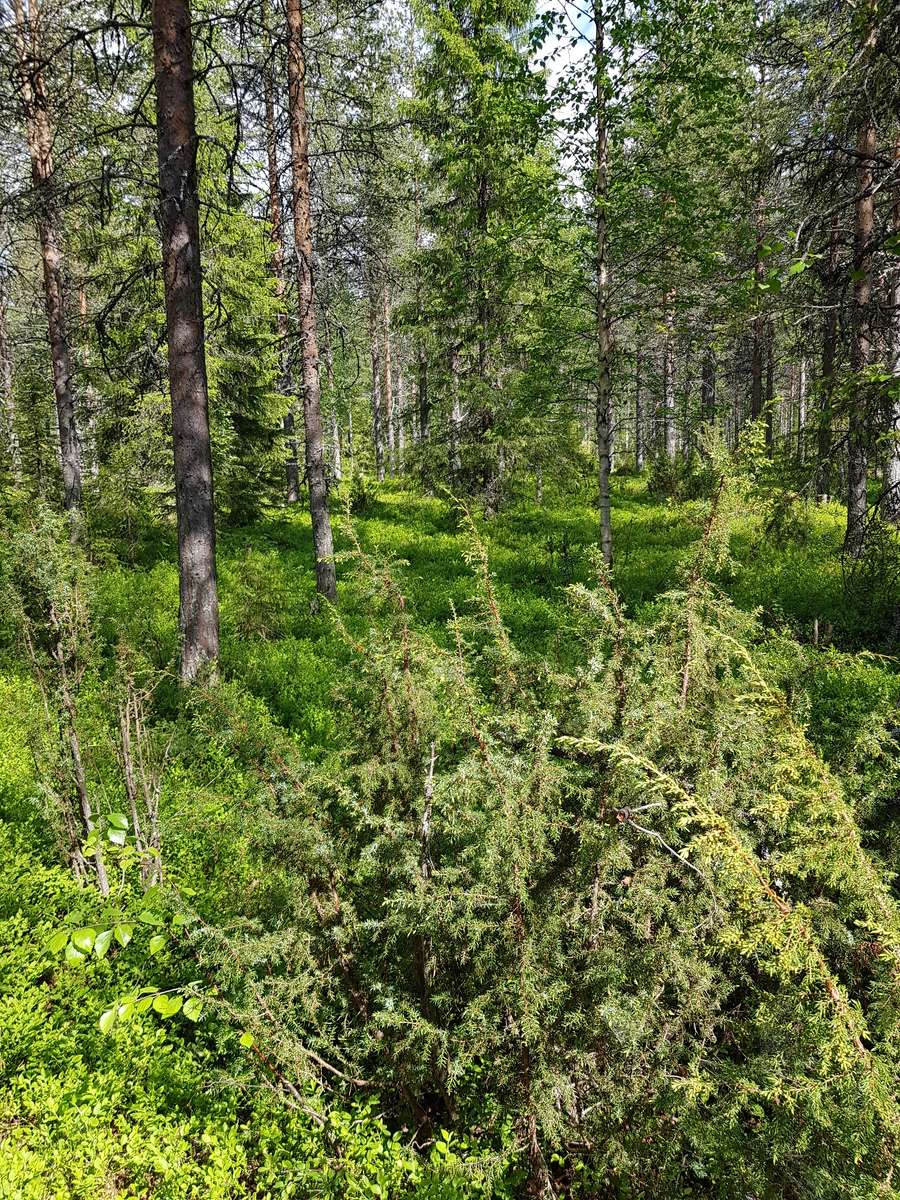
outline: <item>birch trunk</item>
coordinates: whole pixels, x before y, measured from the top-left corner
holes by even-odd
[[[716,361],[713,349],[708,349],[703,361],[701,379],[701,401],[707,423],[712,426],[715,422]]]
[[[388,290],[386,286],[383,299],[382,320],[384,351],[384,366],[385,380],[384,399],[387,430],[388,452],[388,466],[391,477],[395,474],[396,464],[393,389],[390,335],[390,308]]]
[[[398,467],[401,477],[404,472],[405,444],[405,379],[403,339],[401,335],[398,343],[397,362],[397,411],[396,415],[397,429]]]
[[[884,471],[882,498],[882,517],[893,525],[900,525],[900,397],[892,401],[890,413],[890,438]],[[890,338],[889,342],[891,370],[895,380],[895,386],[900,387],[900,265],[895,265],[892,270],[890,284]],[[900,181],[894,186],[892,200],[892,225],[894,235],[900,237]],[[895,172],[900,170],[900,134],[894,144],[893,156]]]
[[[287,54],[294,232],[298,264],[298,301],[300,325],[300,352],[304,415],[306,475],[309,491],[317,591],[329,599],[337,599],[333,540],[328,505],[320,390],[319,361],[313,276],[308,131],[305,89],[305,57],[302,0],[287,0],[286,8],[288,40]]]
[[[644,420],[642,386],[642,352],[639,344],[636,356],[635,379],[635,468],[638,475],[643,470],[644,462]],[[637,334],[640,338],[640,330]]]
[[[675,355],[674,332],[674,316],[672,304],[674,293],[667,293],[664,299],[664,317],[665,337],[663,371],[663,392],[664,412],[663,416],[664,450],[665,455],[670,462],[674,462],[676,453],[675,409]]]
[[[377,479],[382,482],[385,476],[384,463],[384,447],[380,368],[377,327],[376,298],[371,294],[369,304],[370,330],[370,350],[372,374],[373,434],[375,450]]]
[[[219,655],[219,629],[213,487],[204,332],[196,158],[198,145],[195,122],[190,9],[187,0],[153,0],[152,10],[162,245],[163,254],[179,565],[179,631],[181,642],[179,670],[183,682],[191,682],[206,665],[214,667]]]
[[[13,475],[16,486],[20,488],[23,484],[23,478],[21,452],[16,425],[15,403],[13,388],[12,363],[9,345],[6,317],[7,301],[5,292],[0,292],[0,390],[2,394],[3,415],[8,449],[13,468]],[[4,282],[0,277],[0,288]]]

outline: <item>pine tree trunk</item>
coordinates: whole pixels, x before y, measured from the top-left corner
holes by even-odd
[[[283,237],[283,220],[277,156],[277,138],[271,58],[268,54],[263,70],[264,99],[266,119],[266,140],[269,194],[269,209],[272,245],[272,267],[278,304],[277,319],[277,332],[280,349],[282,370],[282,390],[285,396],[292,397],[293,389],[290,367],[287,314],[283,302],[285,291]],[[287,452],[285,466],[288,504],[299,502],[299,470],[293,401],[282,417]],[[263,7],[263,18],[268,39],[268,4]]]
[[[179,630],[181,641],[180,674],[184,683],[193,680],[204,666],[214,666],[219,655],[219,622],[212,468],[205,353],[196,158],[198,145],[195,123],[190,9],[187,0],[153,0],[152,11],[160,197],[160,219],[164,270],[179,566]]]
[[[844,551],[851,557],[860,557],[865,549],[868,459],[866,441],[868,423],[863,382],[870,358],[871,343],[870,320],[872,238],[874,226],[873,163],[876,145],[876,134],[871,119],[867,117],[860,127],[857,143],[856,205],[854,239],[854,276],[853,333],[851,347],[851,365],[856,375],[858,395],[850,414],[847,526]]]
[[[593,0],[595,93],[597,120],[595,155],[595,175],[597,299],[596,320],[597,354],[597,392],[596,429],[600,502],[601,548],[604,560],[609,565],[612,561],[612,538],[610,505],[611,447],[611,401],[609,363],[610,343],[607,223],[608,165],[608,134],[603,10],[601,0]]]
[[[13,0],[15,32],[36,213],[44,277],[44,293],[56,410],[59,452],[64,488],[64,506],[69,513],[79,510],[81,505],[82,482],[73,372],[63,295],[63,263],[59,225],[60,202],[52,151],[52,135],[40,44],[38,0],[31,0],[29,15],[25,13],[24,0]]]
[[[376,300],[373,293],[369,299],[370,335],[370,351],[372,376],[373,424],[373,437],[375,450],[377,479],[382,482],[385,476],[384,463],[384,448],[381,382],[377,325]]]
[[[317,591],[329,599],[337,599],[333,540],[328,504],[320,388],[318,347],[313,274],[308,134],[305,88],[305,59],[302,0],[287,0],[288,55],[287,62],[295,246],[298,259],[298,299],[300,326],[300,352],[304,413],[306,477],[309,490]]]
[[[881,506],[883,519],[895,525],[900,524],[900,396],[891,401],[888,451],[885,464]],[[890,332],[889,341],[891,369],[895,380],[895,386],[900,387],[900,265],[894,265],[890,278]],[[892,226],[895,237],[900,237],[900,181],[893,188],[892,205]],[[900,171],[900,136],[898,136],[893,149],[894,169]]]
[[[330,300],[326,291],[326,298],[324,306],[325,351],[326,361],[326,375],[330,401],[330,420],[333,451],[334,473],[337,482],[342,479],[340,430],[338,420],[334,395],[334,379]]]

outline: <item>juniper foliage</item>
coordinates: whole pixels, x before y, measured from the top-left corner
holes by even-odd
[[[344,676],[340,746],[320,764],[301,762],[262,710],[226,687],[195,701],[202,728],[256,781],[251,852],[258,876],[240,922],[192,936],[230,1014],[252,1032],[272,1085],[325,1109],[331,1090],[377,1088],[395,1117],[420,1133],[456,1120],[490,1140],[511,1120],[534,1187],[606,1195],[624,1181],[655,1196],[872,1196],[888,1194],[896,1150],[899,920],[887,873],[870,849],[841,780],[807,739],[802,694],[783,685],[803,671],[804,650],[732,606],[715,582],[728,568],[729,527],[752,485],[739,463],[710,447],[719,486],[699,507],[705,531],[679,585],[637,618],[625,613],[600,562],[593,586],[573,585],[569,596],[586,653],[575,673],[520,659],[502,623],[487,556],[466,511],[475,594],[469,614],[451,611],[444,637],[419,633],[402,588],[402,566],[355,551],[357,586],[371,616],[367,637],[342,629],[354,661]]]

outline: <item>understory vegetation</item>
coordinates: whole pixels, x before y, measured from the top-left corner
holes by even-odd
[[[897,1134],[898,990],[897,668],[889,619],[876,626],[875,574],[857,604],[841,566],[844,513],[836,506],[787,505],[751,436],[736,457],[712,447],[708,480],[695,500],[657,496],[629,473],[613,477],[612,504],[623,549],[612,573],[596,550],[596,487],[519,503],[486,523],[447,493],[429,497],[388,482],[354,515],[348,490],[337,551],[345,584],[336,606],[316,606],[308,517],[280,508],[220,546],[221,680],[186,692],[175,678],[177,579],[171,533],[161,527],[148,561],[125,566],[99,523],[75,546],[50,509],[8,510],[2,545],[3,625],[0,916],[4,928],[0,1196],[517,1196],[539,1187],[575,1197],[890,1195]],[[81,845],[65,825],[65,790],[79,791],[81,770],[96,832]],[[85,883],[101,855],[109,894]]]

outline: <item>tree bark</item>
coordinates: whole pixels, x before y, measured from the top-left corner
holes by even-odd
[[[766,443],[770,457],[772,456],[774,447],[774,414],[773,410],[774,392],[774,323],[770,317],[766,327]]]
[[[854,235],[854,277],[853,332],[851,346],[851,365],[856,377],[857,396],[851,409],[848,454],[848,500],[845,551],[850,557],[859,557],[865,552],[868,454],[866,444],[867,420],[864,377],[869,363],[871,347],[870,317],[872,240],[874,225],[873,169],[876,144],[876,132],[871,118],[867,116],[861,123],[857,141],[856,205]]]
[[[883,519],[895,525],[900,524],[900,396],[891,402],[889,434],[890,438],[884,471],[881,507]],[[890,361],[896,387],[900,388],[900,265],[895,265],[891,273],[890,288]],[[892,198],[892,231],[896,237],[900,237],[900,180],[894,186]],[[893,148],[894,170],[900,172],[900,135],[898,135]]]
[[[27,16],[23,0],[13,0],[15,31],[37,222],[43,268],[44,292],[57,420],[59,452],[63,479],[65,509],[74,513],[81,507],[82,483],[72,361],[69,344],[63,290],[63,260],[59,227],[59,200],[52,148],[52,135],[48,98],[42,66],[38,0],[31,0]]]
[[[369,299],[370,335],[370,351],[372,376],[373,424],[373,437],[375,450],[377,479],[382,482],[385,476],[384,461],[384,445],[380,366],[377,327],[376,300],[373,293]]]
[[[198,143],[195,120],[190,10],[188,0],[153,0],[152,11],[160,197],[160,221],[163,253],[179,565],[180,676],[188,683],[206,666],[215,666],[219,652],[219,627],[213,487],[205,350],[200,247],[198,185],[196,164]]]
[[[340,431],[334,395],[334,379],[330,299],[327,290],[324,306],[325,352],[326,362],[326,376],[330,402],[330,421],[333,451],[334,473],[336,481],[342,480],[342,473]]]
[[[394,410],[390,333],[390,305],[387,285],[384,291],[382,313],[382,324],[384,348],[384,370],[385,378],[384,399],[388,447],[388,467],[391,477],[395,475],[396,463]]]
[[[9,345],[6,316],[7,308],[7,298],[3,286],[5,281],[0,274],[0,391],[2,395],[3,416],[8,450],[13,468],[13,478],[17,487],[23,486],[23,477],[21,452],[16,423],[15,404],[13,387],[12,364]]]
[[[612,538],[610,505],[611,447],[611,403],[609,362],[610,346],[607,221],[608,177],[608,131],[603,8],[600,0],[594,0],[593,9],[594,31],[594,57],[596,117],[595,176],[597,301],[596,316],[597,359],[597,392],[596,429],[600,502],[601,548],[604,560],[609,565],[612,561]]]
[[[302,0],[287,0],[288,53],[287,58],[294,226],[296,251],[298,258],[298,299],[300,323],[300,345],[304,414],[306,475],[309,491],[317,591],[329,599],[337,599],[333,539],[328,507],[320,392],[319,365],[313,273],[307,110],[305,92],[305,59]]]
[[[818,435],[818,448],[817,495],[827,500],[830,491],[831,477],[832,435],[831,427],[835,369],[837,354],[838,312],[839,222],[837,214],[832,219],[829,240],[829,270],[826,291],[826,310],[823,335],[822,364],[823,396],[823,406]]]
[[[674,463],[676,451],[675,408],[675,356],[673,298],[675,293],[666,293],[664,300],[664,321],[665,335],[663,373],[663,401],[664,409],[663,418],[664,452],[667,459]]]
[[[404,475],[405,443],[405,385],[404,350],[402,334],[398,340],[397,355],[397,398],[396,415],[397,435],[398,467],[400,475]]]
[[[642,350],[639,343],[636,356],[635,377],[635,469],[638,474],[643,470],[644,462],[644,441],[645,437],[642,383]],[[638,330],[638,338],[640,338],[640,330]]]
[[[459,390],[458,344],[454,332],[451,337],[450,360],[451,398],[452,402],[450,436],[451,450],[451,469],[454,476],[458,475],[461,469],[460,441],[461,421],[461,412]]]
[[[797,412],[798,430],[797,434],[798,444],[797,449],[799,463],[804,463],[806,456],[806,440],[805,429],[807,418],[807,359],[805,355],[801,355],[798,385],[798,405]]]
[[[283,222],[277,153],[277,136],[270,48],[267,45],[267,56],[263,71],[264,97],[266,120],[266,140],[269,192],[269,209],[272,245],[272,267],[278,301],[277,332],[280,349],[282,372],[282,389],[285,396],[292,397],[293,391],[290,362],[287,315],[283,301],[285,293],[283,235]],[[299,502],[299,468],[295,430],[294,406],[292,399],[282,418],[287,450],[285,467],[288,504]],[[268,5],[264,5],[263,14],[268,40]]]
[[[716,359],[713,348],[708,348],[703,361],[701,376],[701,400],[706,421],[710,425],[715,425]]]

